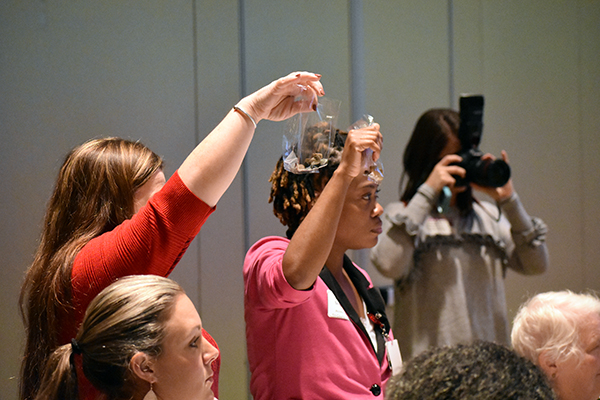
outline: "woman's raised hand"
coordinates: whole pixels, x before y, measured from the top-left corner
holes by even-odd
[[[318,103],[318,97],[324,95],[324,91],[320,81],[321,75],[307,72],[295,72],[278,79],[266,86],[240,100],[238,105],[252,116],[256,122],[262,119],[266,119],[276,121],[284,120],[300,112],[306,112],[315,111]]]
[[[453,175],[456,175],[464,178],[466,173],[465,169],[457,165],[450,165],[452,164],[460,162],[463,158],[455,154],[448,154],[441,159],[435,166],[427,179],[425,183],[439,193],[445,185],[453,189],[456,180]]]
[[[513,186],[512,179],[509,179],[505,185],[501,187],[485,187],[472,183],[471,182],[471,187],[475,190],[485,193],[492,198],[497,201],[501,201],[507,199],[512,196],[514,190]],[[482,160],[495,160],[494,156],[488,153],[481,157]],[[502,159],[509,165],[509,160],[506,151],[502,150]]]
[[[375,123],[367,127],[350,131],[346,139],[342,156],[342,160],[338,169],[342,172],[353,178],[364,172],[363,169],[363,163],[364,151],[368,149],[373,150],[373,162],[378,159],[381,151],[383,138],[381,133],[379,124]]]

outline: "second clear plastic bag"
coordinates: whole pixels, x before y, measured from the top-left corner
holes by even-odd
[[[383,179],[384,173],[383,165],[380,160],[374,161],[373,158],[373,152],[370,148],[364,151],[363,162],[363,166],[364,174],[368,176],[369,179],[379,185]],[[355,130],[367,127],[374,123],[374,119],[370,114],[365,114],[362,118],[355,122],[348,130]]]
[[[339,114],[341,101],[321,97],[316,111],[305,113],[300,113],[291,118],[287,122],[283,137],[283,153],[284,167],[287,171],[297,174],[313,173],[327,165],[335,136],[335,123]]]

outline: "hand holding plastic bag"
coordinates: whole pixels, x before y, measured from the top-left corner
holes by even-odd
[[[315,173],[319,169],[327,165],[335,137],[335,122],[339,114],[340,102],[322,97],[314,112],[299,113],[288,120],[283,137],[283,150],[284,168],[289,172],[296,174]]]
[[[370,149],[368,149],[363,152],[363,169],[370,180],[379,185],[383,179],[384,173],[383,165],[380,160],[374,161],[373,158],[373,151]],[[348,130],[355,130],[364,128],[370,126],[374,123],[374,119],[371,115],[365,114],[362,118],[354,123]]]

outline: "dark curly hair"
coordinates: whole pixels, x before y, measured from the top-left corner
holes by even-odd
[[[446,399],[450,400],[469,399],[504,400],[509,399],[532,400],[552,400],[556,398],[543,372],[530,361],[520,356],[506,346],[490,342],[478,341],[474,343],[432,348],[422,353],[405,364],[402,373],[389,380],[386,389],[386,400]]]
[[[268,203],[273,203],[273,211],[283,225],[288,227],[286,237],[291,238],[316,201],[315,195],[322,191],[324,187],[339,165],[347,133],[336,129],[335,138],[327,164],[313,173],[296,174],[291,173],[284,168],[283,156],[279,158],[275,168],[269,180],[271,184],[271,190]]]

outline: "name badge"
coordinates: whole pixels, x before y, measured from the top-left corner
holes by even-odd
[[[332,318],[348,320],[350,319],[334,294],[330,289],[327,289],[328,305],[328,317]]]
[[[386,344],[385,342],[388,357],[388,361],[392,370],[392,375],[396,375],[401,372],[402,366],[402,359],[398,342],[395,338],[394,340],[386,340]]]

